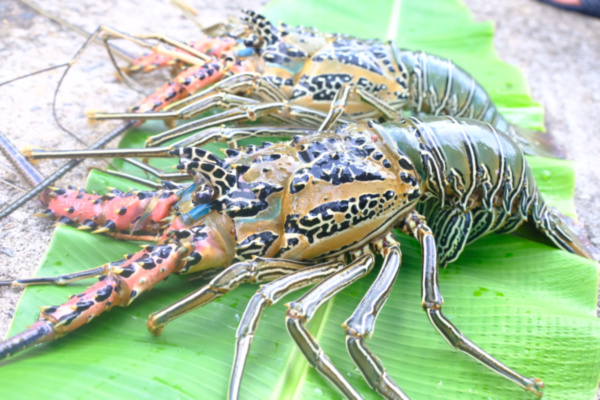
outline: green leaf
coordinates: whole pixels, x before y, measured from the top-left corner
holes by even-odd
[[[459,260],[440,272],[440,286],[445,299],[444,312],[470,339],[521,374],[543,378],[546,383],[545,399],[594,399],[600,371],[600,326],[595,315],[598,281],[597,264],[521,237],[491,235],[469,246]],[[145,329],[146,315],[174,303],[201,284],[173,276],[126,309],[115,309],[66,337],[23,353],[4,363],[0,370],[0,398],[100,398],[223,398],[227,391],[237,323],[257,286],[246,285],[216,301],[171,323],[160,337],[152,337]],[[420,251],[416,242],[402,235],[403,265],[393,292],[377,322],[375,334],[368,344],[381,358],[393,378],[412,399],[533,399],[531,395],[447,345],[431,325],[420,307]],[[542,125],[542,109],[530,97],[520,72],[496,59],[492,46],[491,24],[474,22],[465,6],[458,1],[440,0],[424,2],[404,0],[394,38],[404,47],[424,50],[452,58],[478,78],[509,117],[534,129]],[[295,293],[264,312],[250,355],[242,388],[243,398],[341,398],[307,363],[295,349],[284,327],[285,303],[301,296]],[[368,37],[385,37],[393,17],[391,0],[360,1],[274,1],[266,12],[273,19]],[[93,267],[138,249],[135,245],[63,227],[57,229],[37,276],[47,276]],[[366,398],[378,398],[364,382],[345,351],[342,322],[349,317],[374,278],[375,272],[328,301],[308,325],[336,366]],[[534,174],[548,202],[565,213],[575,215],[572,199],[574,172],[570,161],[530,158]],[[18,332],[34,321],[39,306],[63,303],[67,295],[85,290],[86,282],[60,287],[35,287],[27,289],[17,310],[11,334]],[[124,189],[135,185],[95,171],[89,176],[88,190],[104,190],[107,185]],[[120,146],[139,147],[147,135],[162,128],[159,122],[127,134]],[[173,160],[157,160],[157,167],[173,166]],[[116,169],[129,168],[119,161],[112,162]],[[141,170],[125,170],[144,176]]]

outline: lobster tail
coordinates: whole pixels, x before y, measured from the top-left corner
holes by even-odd
[[[558,158],[565,158],[566,156],[563,149],[557,144],[555,139],[551,134],[519,127],[513,125],[509,127],[508,132],[519,145],[525,154],[543,157]]]

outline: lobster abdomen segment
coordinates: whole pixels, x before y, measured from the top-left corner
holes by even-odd
[[[497,130],[489,124],[474,120],[439,117],[418,118],[413,117],[394,123],[381,125],[390,142],[395,141],[399,149],[413,160],[424,186],[424,194],[416,210],[425,216],[437,240],[437,251],[440,264],[445,265],[456,260],[466,244],[489,233],[510,233],[529,220],[559,247],[587,258],[594,259],[589,250],[569,228],[561,222],[559,215],[546,205],[537,187],[530,168],[521,149],[509,136]]]

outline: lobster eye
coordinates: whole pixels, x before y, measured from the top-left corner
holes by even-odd
[[[261,38],[255,34],[250,34],[243,42],[246,47],[251,48],[259,48],[261,45]]]
[[[212,187],[207,185],[202,185],[194,194],[192,199],[193,203],[197,205],[200,204],[206,204],[210,202],[211,201],[214,194],[214,191]]]

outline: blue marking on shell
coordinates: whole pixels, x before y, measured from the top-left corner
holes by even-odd
[[[253,48],[247,48],[249,47],[241,49],[235,51],[236,58],[237,57],[247,57],[252,55],[255,54],[255,49]]]
[[[195,222],[203,216],[207,214],[211,211],[211,207],[210,204],[202,204],[192,209],[188,214]]]

